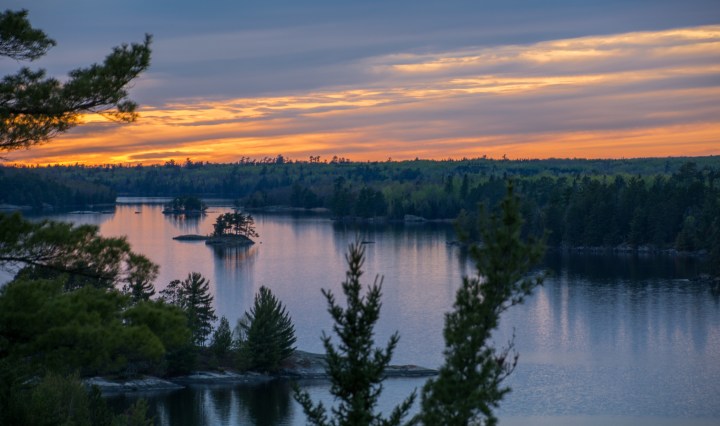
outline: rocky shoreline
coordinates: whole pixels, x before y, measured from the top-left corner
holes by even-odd
[[[249,238],[241,235],[234,235],[212,236],[193,234],[186,234],[173,237],[172,239],[178,241],[204,241],[206,245],[218,247],[241,246],[247,246],[255,244],[255,242]]]
[[[325,370],[325,356],[298,350],[284,362],[281,369],[276,374],[264,374],[255,372],[215,371],[196,371],[188,375],[165,378],[149,376],[125,380],[115,380],[99,377],[94,377],[83,380],[87,386],[97,386],[103,394],[120,394],[138,392],[170,391],[182,389],[190,385],[203,384],[223,385],[256,384],[276,380],[302,380],[306,379],[327,380],[328,376]],[[432,377],[438,374],[437,370],[411,365],[391,365],[384,371],[387,378]]]

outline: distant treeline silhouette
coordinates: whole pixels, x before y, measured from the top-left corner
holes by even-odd
[[[187,160],[181,164],[174,161],[152,166],[64,166],[0,169],[2,188],[0,202],[38,206],[42,202],[62,205],[84,200],[95,202],[107,200],[113,195],[172,196],[187,194],[237,199],[246,208],[285,206],[300,208],[326,208],[336,217],[368,218],[402,220],[409,214],[430,220],[458,218],[471,235],[478,202],[494,207],[504,194],[505,178],[516,179],[518,192],[522,197],[526,233],[537,233],[547,228],[549,246],[651,246],[684,250],[712,250],[712,238],[718,241],[720,157],[631,159],[627,160],[493,160],[484,158],[455,161],[351,162],[344,158],[322,163],[316,156],[309,162],[291,161],[279,156],[259,161],[246,159],[232,164],[212,164]],[[69,189],[59,189],[46,181],[60,182]]]

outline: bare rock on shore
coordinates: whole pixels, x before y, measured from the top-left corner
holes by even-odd
[[[202,235],[194,234],[185,234],[187,235],[182,235],[174,237],[173,236],[173,240],[184,241],[205,241],[209,239],[210,237]]]
[[[225,383],[229,384],[246,383],[258,383],[272,380],[274,378],[265,374],[253,372],[248,372],[240,373],[232,371],[195,371],[188,375],[172,378],[173,383],[186,385],[189,384],[216,384]]]
[[[98,386],[102,394],[116,394],[138,392],[168,391],[181,389],[189,385],[200,384],[227,385],[264,383],[276,379],[329,379],[325,369],[325,355],[296,350],[294,354],[284,361],[279,372],[271,375],[254,372],[216,371],[196,371],[187,375],[168,378],[164,379],[148,376],[130,380],[113,380],[100,377],[95,377],[84,380],[85,384],[89,386]],[[385,377],[390,378],[423,377],[430,377],[438,374],[437,370],[411,365],[394,365],[388,367],[385,372]]]
[[[283,377],[305,379],[324,379],[328,378],[325,368],[326,364],[325,355],[296,350],[294,354],[284,361],[279,376]],[[433,369],[412,365],[390,365],[385,371],[385,377],[391,378],[404,377],[428,377],[437,375],[438,371]]]
[[[124,393],[143,391],[174,390],[182,389],[184,386],[171,382],[171,381],[150,376],[146,376],[136,379],[119,381],[106,379],[101,377],[92,377],[83,381],[88,386],[97,386],[103,394]]]
[[[217,247],[249,246],[255,243],[252,239],[242,235],[224,235],[222,236],[210,237],[205,240],[205,244]]]

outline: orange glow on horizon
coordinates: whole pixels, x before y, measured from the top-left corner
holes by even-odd
[[[309,156],[323,154],[322,159],[328,159],[334,155],[356,161],[412,160],[416,158],[436,160],[485,157],[493,159],[538,159],[561,158],[612,159],[658,157],[683,157],[720,155],[719,143],[720,123],[705,123],[701,124],[651,128],[628,131],[622,130],[595,132],[572,132],[560,134],[505,135],[498,137],[483,137],[427,141],[423,146],[407,147],[405,141],[383,140],[373,143],[374,147],[388,154],[345,153],[333,151],[338,144],[335,140],[350,136],[341,134],[314,134],[258,140],[213,140],[204,153],[196,148],[176,147],[172,155],[141,161],[133,159],[123,154],[110,157],[93,155],[78,155],[69,160],[62,157],[49,157],[44,161],[12,161],[9,165],[27,166],[64,165],[82,164],[89,165],[120,164],[162,164],[170,160],[180,162],[187,158],[197,161],[224,163],[237,162],[241,156],[258,159],[277,156],[281,152],[286,159],[306,161]],[[238,154],[237,149],[244,145],[251,147]],[[449,151],[446,146],[454,147]]]
[[[720,155],[720,44],[720,25],[558,40],[519,46],[508,46],[422,55],[400,54],[374,58],[363,65],[378,79],[355,86],[329,87],[321,90],[268,97],[252,97],[218,100],[199,99],[141,108],[139,122],[122,127],[93,115],[82,117],[84,124],[44,145],[6,154],[9,164],[27,165],[72,164],[157,164],[172,160],[234,162],[243,157],[260,158],[281,155],[298,161],[317,155],[327,158],[337,155],[359,161],[403,160],[416,158],[439,159],[486,156],[492,158],[617,158]]]

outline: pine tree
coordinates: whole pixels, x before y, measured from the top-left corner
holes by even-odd
[[[213,297],[210,293],[209,282],[199,273],[192,271],[184,281],[175,280],[170,283],[167,288],[161,291],[161,299],[170,304],[178,306],[185,312],[188,320],[188,326],[192,333],[192,340],[196,346],[204,346],[206,340],[212,330],[212,324],[216,319],[215,312],[212,307]]]
[[[327,363],[326,369],[331,381],[331,392],[340,402],[338,406],[331,409],[333,418],[328,419],[327,409],[322,403],[314,404],[307,392],[296,391],[296,400],[301,404],[310,424],[319,426],[323,425],[350,426],[379,425],[399,425],[405,417],[415,398],[415,392],[393,410],[387,420],[376,412],[376,406],[381,393],[384,372],[390,361],[399,338],[397,333],[393,334],[385,348],[374,348],[374,327],[379,317],[382,280],[376,277],[374,284],[370,286],[365,297],[360,294],[362,287],[360,281],[364,259],[364,248],[357,242],[350,245],[346,258],[348,265],[346,280],[342,285],[343,291],[347,299],[347,305],[345,309],[337,304],[334,296],[330,291],[322,290],[329,304],[329,311],[335,323],[333,330],[338,335],[339,343],[337,349],[332,343],[330,336],[323,334],[322,340],[326,351]]]
[[[23,67],[17,74],[5,76],[0,82],[0,151],[10,151],[29,147],[47,140],[77,125],[83,113],[98,113],[109,117],[116,121],[131,122],[137,118],[136,104],[128,98],[127,87],[138,75],[149,67],[151,37],[147,34],[143,43],[115,47],[102,64],[94,64],[89,67],[76,69],[69,73],[69,78],[64,82],[54,78],[47,78],[44,70],[33,71]],[[56,43],[42,31],[32,28],[28,20],[26,10],[16,11],[7,10],[0,13],[0,55],[17,60],[34,60],[44,55]]]
[[[148,301],[155,293],[153,282],[157,277],[159,272],[159,266],[153,263],[148,258],[131,253],[129,257],[131,267],[129,268],[123,290],[127,294],[129,294],[133,302]]]
[[[276,371],[281,362],[290,356],[296,350],[293,346],[296,340],[292,321],[284,306],[272,293],[267,287],[262,286],[255,296],[253,307],[244,316],[244,320],[239,323],[243,329],[244,339],[243,351],[248,359],[249,368],[264,371]]]
[[[461,201],[464,201],[467,197],[469,193],[469,180],[468,175],[469,174],[465,173],[462,180],[460,191],[460,197]]]
[[[542,277],[528,277],[529,270],[542,258],[543,244],[534,242],[527,243],[521,240],[522,219],[519,213],[519,202],[513,191],[513,186],[510,182],[507,187],[507,193],[501,204],[500,216],[494,215],[481,223],[483,244],[471,246],[471,256],[476,261],[477,276],[464,278],[452,310],[445,318],[444,335],[446,346],[444,353],[445,360],[437,378],[428,380],[422,391],[422,412],[414,419],[426,425],[464,425],[476,424],[493,425],[497,423],[493,411],[510,388],[502,386],[502,382],[514,369],[518,359],[511,341],[508,347],[499,350],[493,347],[489,341],[493,331],[497,329],[501,313],[514,305],[521,303],[541,283]]]
[[[233,212],[220,215],[213,226],[213,236],[217,237],[222,236],[227,234],[243,236],[249,238],[256,238],[259,236],[256,231],[253,217],[239,212]]]
[[[210,348],[216,357],[221,360],[226,358],[232,349],[233,343],[233,336],[227,318],[223,316],[221,318],[218,326],[213,333],[211,341]]]

